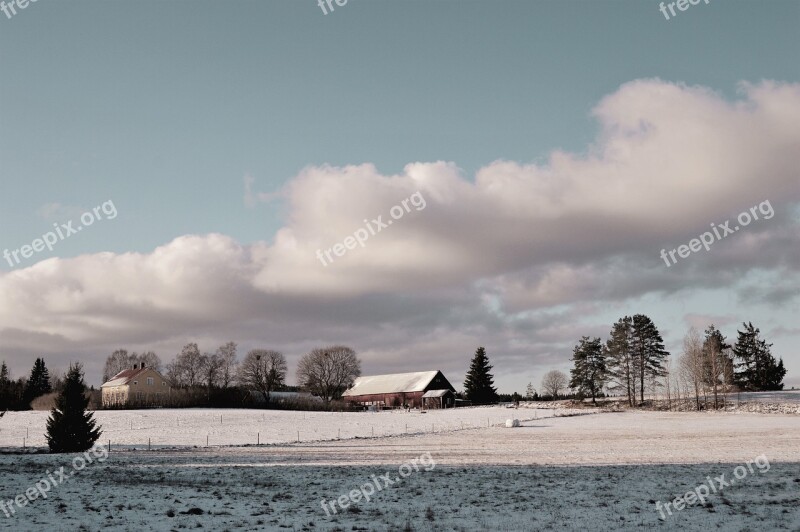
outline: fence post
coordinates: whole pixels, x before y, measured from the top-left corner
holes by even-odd
[[[297,441],[299,444],[300,440],[299,431],[297,431]]]
[[[257,433],[257,445],[260,445],[260,433],[261,432]]]
[[[207,440],[206,447],[208,447],[209,441],[209,436],[207,433]]]
[[[151,449],[151,440],[152,439],[148,438],[148,451],[152,450]]]

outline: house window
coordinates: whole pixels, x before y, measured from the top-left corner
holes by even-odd
[[[147,377],[147,385],[148,385],[152,386],[154,383],[154,378],[152,377]]]
[[[138,381],[134,380],[136,381],[133,381],[133,385],[138,385]]]

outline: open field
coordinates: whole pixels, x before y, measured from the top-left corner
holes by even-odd
[[[149,438],[152,447],[184,447],[207,446],[226,446],[285,443],[301,441],[317,441],[389,436],[419,433],[451,431],[501,424],[509,417],[528,419],[587,412],[587,410],[552,409],[545,404],[541,408],[509,409],[501,407],[484,407],[421,411],[348,412],[340,413],[242,409],[164,409],[142,410],[103,410],[95,412],[95,417],[103,428],[102,443],[112,442],[112,447],[147,447]],[[27,446],[46,446],[44,435],[48,412],[8,412],[0,422],[0,448],[22,446],[24,438]]]
[[[104,463],[91,464],[49,494],[7,518],[0,513],[0,528],[12,530],[45,530],[62,521],[66,530],[128,530],[144,527],[159,531],[198,528],[218,530],[512,530],[578,529],[609,530],[655,527],[664,530],[800,530],[800,416],[710,413],[620,412],[544,418],[523,422],[520,428],[491,427],[341,441],[324,441],[262,446],[158,449],[153,451],[114,450]],[[71,471],[70,455],[0,455],[0,499],[9,500],[60,466]],[[330,517],[321,508],[321,499],[331,501],[385,473],[397,479],[399,466],[429,452],[436,467],[419,471]],[[661,520],[655,501],[667,502],[722,474],[736,482],[707,498],[706,506],[696,504]],[[364,413],[352,418],[338,414],[322,414],[317,423],[365,422],[376,415]],[[766,468],[754,468],[735,481],[734,470],[761,455],[769,462]],[[384,413],[382,419],[394,420],[401,413]]]

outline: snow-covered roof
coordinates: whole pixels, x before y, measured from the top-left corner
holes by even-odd
[[[454,393],[450,390],[448,389],[441,389],[437,390],[430,390],[425,393],[422,397],[425,398],[442,397],[449,393]]]
[[[101,385],[101,388],[106,387],[112,387],[126,385],[135,377],[148,370],[151,370],[158,373],[155,369],[148,367],[144,367],[142,368],[129,368],[118,373],[107,382]]]
[[[435,370],[434,371],[368,376],[358,377],[351,388],[344,392],[343,396],[352,396],[423,391],[439,372]]]

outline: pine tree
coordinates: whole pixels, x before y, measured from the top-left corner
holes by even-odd
[[[49,374],[43,358],[37,358],[34,364],[23,394],[23,402],[29,409],[31,401],[38,397],[46,394],[52,391]]]
[[[490,372],[492,367],[489,363],[484,347],[479,347],[476,351],[465,379],[464,388],[468,399],[476,404],[497,402],[497,393],[496,389],[493,385],[493,376]]]
[[[100,427],[96,427],[96,423],[91,412],[86,411],[89,400],[85,393],[86,389],[83,378],[82,366],[78,363],[71,365],[67,374],[63,390],[59,395],[50,417],[47,421],[47,432],[46,436],[50,450],[52,453],[81,452],[90,449],[100,436],[101,432]]]
[[[599,337],[591,338],[584,336],[574,349],[573,358],[574,367],[571,371],[571,380],[569,386],[577,392],[579,397],[590,396],[593,404],[596,404],[596,397],[601,392],[607,378],[606,357]]]
[[[630,406],[634,406],[636,394],[636,377],[631,346],[633,326],[632,317],[626,316],[617,321],[612,328],[609,339],[606,344],[605,352],[607,360],[608,377],[611,383],[610,389],[624,389]]]
[[[663,364],[669,353],[665,350],[663,340],[656,326],[647,315],[637,314],[632,317],[632,335],[631,340],[634,368],[639,379],[640,401],[644,402],[645,377],[654,380],[665,375]]]
[[[736,363],[735,379],[737,384],[745,390],[756,391],[768,390],[772,391],[784,389],[782,381],[786,371],[781,361],[777,363],[770,350],[772,344],[768,344],[765,340],[760,338],[760,330],[749,323],[743,323],[744,331],[737,331],[738,335],[737,341],[733,349],[734,357],[741,362]]]

